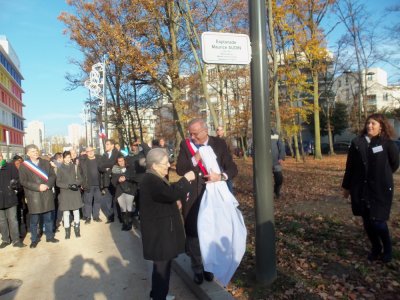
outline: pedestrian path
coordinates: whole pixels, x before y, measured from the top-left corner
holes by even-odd
[[[151,262],[143,260],[142,247],[139,231],[121,232],[120,225],[117,221],[111,224],[93,222],[87,225],[81,222],[81,238],[75,238],[72,231],[70,240],[65,240],[63,227],[55,236],[61,241],[56,244],[46,243],[44,236],[35,249],[30,249],[29,233],[23,242],[29,246],[21,249],[14,248],[10,246],[0,250],[0,281],[11,279],[21,280],[22,283],[19,288],[0,297],[2,300],[53,299],[61,300],[66,299],[94,299],[98,300],[107,299],[149,299],[149,294],[151,282]],[[176,296],[176,299],[192,300],[197,299],[177,274],[173,271],[171,275],[170,293]]]

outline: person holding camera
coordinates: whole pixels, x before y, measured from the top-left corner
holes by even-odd
[[[74,221],[74,231],[76,237],[80,237],[80,220],[79,209],[83,206],[81,197],[80,188],[82,181],[82,177],[81,173],[80,168],[72,162],[71,154],[70,151],[65,151],[63,154],[63,164],[59,168],[57,172],[57,178],[56,185],[60,188],[59,203],[59,210],[63,212],[63,217],[65,232],[65,239],[69,239],[71,232],[70,215],[70,211],[73,211]]]
[[[18,181],[19,179],[18,172],[14,164],[6,162],[1,152],[0,153],[0,231],[2,238],[2,243],[0,244],[0,248],[4,248],[12,243],[14,247],[22,248],[27,245],[22,243],[19,237],[19,229],[17,215],[17,207],[18,203],[17,192],[19,185]]]

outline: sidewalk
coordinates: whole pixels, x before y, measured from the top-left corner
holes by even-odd
[[[9,246],[0,250],[0,298],[6,300],[31,299],[56,300],[69,299],[93,299],[97,300],[110,299],[122,300],[127,299],[149,299],[149,293],[151,285],[151,279],[152,263],[143,259],[140,232],[137,228],[129,232],[121,232],[121,224],[117,221],[110,224],[92,222],[87,225],[81,222],[81,238],[75,238],[73,231],[70,240],[65,240],[63,227],[55,236],[61,241],[57,244],[46,244],[44,235],[35,249],[29,249],[30,233],[25,237],[24,242],[28,246],[20,249]],[[197,299],[228,300],[235,299],[227,291],[215,282],[205,282],[201,285],[194,284],[190,264],[190,259],[183,253],[173,262],[169,293],[175,295],[177,300],[193,300]],[[107,219],[102,215],[103,220]]]
[[[92,222],[88,225],[81,223],[81,238],[76,239],[72,231],[70,240],[65,240],[63,227],[55,236],[61,241],[57,244],[46,243],[43,236],[36,249],[29,249],[30,237],[29,233],[23,242],[29,246],[20,249],[9,246],[0,250],[0,293],[9,283],[8,279],[22,280],[20,287],[0,297],[5,300],[16,299],[25,300],[29,299],[56,300],[69,299],[135,299],[140,300],[149,298],[149,294],[151,282],[151,262],[143,260],[140,234],[136,229],[129,232],[122,232],[118,221],[110,224]],[[170,293],[176,296],[176,299],[193,300],[198,299],[189,289],[179,276],[173,271],[171,275]]]

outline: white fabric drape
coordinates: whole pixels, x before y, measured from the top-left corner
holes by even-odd
[[[247,233],[242,214],[238,208],[238,202],[228,188],[226,182],[222,181],[211,183],[207,183],[205,191],[202,198],[198,216],[198,233],[202,257],[205,270],[213,273],[217,280],[226,286],[234,274],[241,261],[246,249],[246,239]],[[209,146],[204,146],[199,149],[203,164],[209,173],[212,171],[217,173],[221,173],[213,149]]]

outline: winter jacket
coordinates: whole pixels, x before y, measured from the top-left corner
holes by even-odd
[[[152,173],[146,173],[140,185],[141,194],[140,199],[141,228],[143,247],[143,255],[146,260],[159,261],[170,260],[185,251],[185,237],[183,224],[181,215],[176,202],[177,200],[185,198],[191,184],[183,176],[177,183],[169,184],[160,177]]]
[[[115,165],[112,169],[112,173],[111,182],[115,188],[116,190],[115,197],[117,200],[119,196],[123,193],[129,194],[135,196],[137,191],[138,181],[139,180],[138,176],[136,176],[134,168],[130,167],[131,166],[123,167],[123,168],[117,165]],[[125,176],[126,180],[123,182],[119,182],[119,178],[122,176]]]
[[[63,164],[58,168],[56,185],[60,188],[60,193],[58,197],[59,203],[58,209],[61,211],[76,210],[83,206],[81,195],[81,191],[80,187],[82,183],[82,178],[81,171],[79,167],[72,163],[68,165]],[[72,184],[76,186],[75,190],[70,189]]]
[[[4,166],[0,167],[0,209],[6,209],[18,205],[18,200],[16,192],[18,188],[19,184],[19,178],[18,171],[14,164],[10,163],[6,163]]]
[[[282,167],[280,163],[279,164],[279,160],[284,160],[285,158],[285,147],[278,134],[272,131],[271,134],[271,149],[272,159],[273,171],[276,172],[280,172],[282,171]]]
[[[43,213],[54,210],[55,206],[54,199],[54,195],[52,189],[55,185],[56,176],[54,170],[48,161],[39,158],[39,162],[38,166],[43,172],[47,174],[48,180],[43,179],[36,174],[25,165],[25,162],[21,164],[19,170],[20,184],[24,187],[25,197],[26,197],[29,211],[30,214],[36,214]],[[39,189],[40,184],[48,185],[49,189],[43,192],[40,192]]]
[[[79,159],[79,165],[81,169],[82,175],[82,186],[83,190],[87,190],[90,189],[88,176],[89,178],[88,162],[89,158],[85,155],[86,156],[81,156]],[[95,155],[95,157],[98,167],[99,167],[101,159],[101,156],[99,155]],[[100,170],[99,173],[99,180],[98,185],[100,188],[101,184],[101,179]]]
[[[397,147],[393,141],[379,137],[373,137],[369,144],[365,136],[359,136],[352,140],[347,159],[345,172],[342,187],[350,191],[351,201],[353,214],[357,216],[365,216],[369,214],[372,219],[385,221],[389,219],[394,189],[393,182],[393,174],[399,166],[399,152]]]

